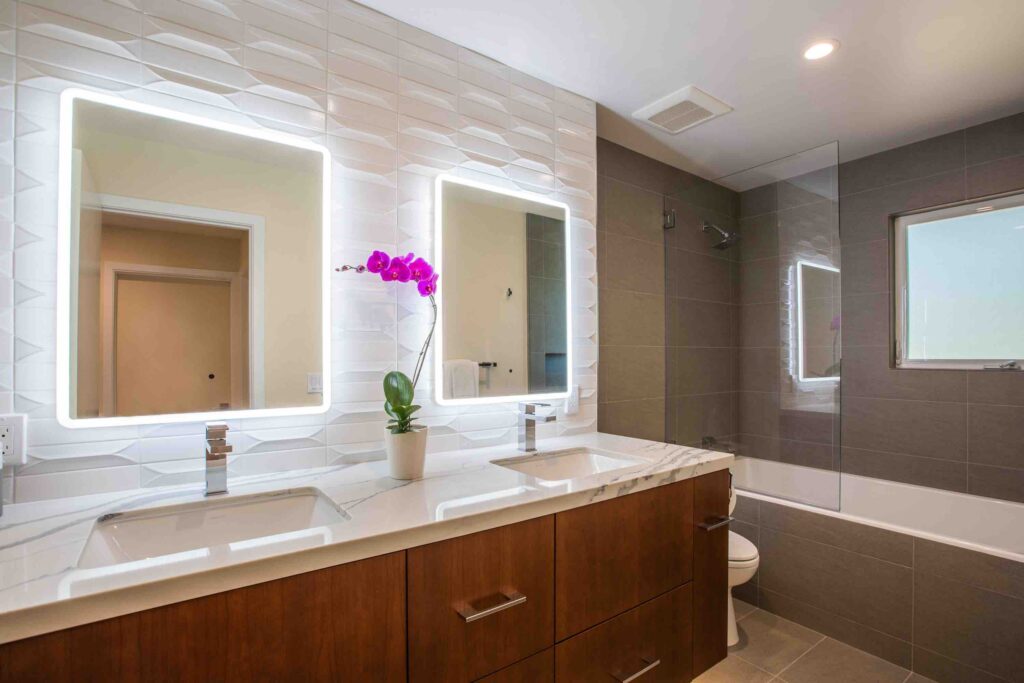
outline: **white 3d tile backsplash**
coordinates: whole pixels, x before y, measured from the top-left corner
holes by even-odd
[[[244,125],[272,128],[319,141],[332,150],[334,172],[332,235],[334,262],[353,262],[372,248],[424,252],[431,249],[433,176],[445,172],[545,194],[570,204],[573,211],[576,374],[583,394],[580,413],[539,429],[546,436],[596,429],[597,339],[595,103],[347,0],[0,0],[0,411],[29,413],[29,463],[4,472],[3,498],[17,502],[202,480],[201,424],[71,430],[60,427],[54,417],[55,312],[58,97],[64,87],[84,87]],[[332,343],[334,404],[325,416],[234,421],[232,475],[278,473],[292,469],[355,463],[383,457],[382,376],[396,365],[409,372],[429,321],[429,308],[408,288],[400,293],[369,278],[332,273]],[[432,451],[515,443],[515,404],[452,409],[433,405],[429,379],[420,385]]]

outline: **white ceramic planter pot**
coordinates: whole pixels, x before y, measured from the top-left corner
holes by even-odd
[[[421,427],[402,434],[393,434],[389,430],[386,434],[386,441],[387,457],[390,476],[395,479],[405,480],[416,479],[423,476],[428,427]]]

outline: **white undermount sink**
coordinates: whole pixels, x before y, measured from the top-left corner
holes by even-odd
[[[604,453],[588,448],[574,448],[519,457],[496,460],[491,463],[546,481],[564,481],[641,465],[642,461]]]
[[[95,522],[77,566],[84,569],[106,566],[216,546],[322,527],[345,521],[349,517],[318,489],[308,487],[242,496],[211,498],[199,502],[104,515]]]

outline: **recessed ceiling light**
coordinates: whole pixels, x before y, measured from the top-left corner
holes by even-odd
[[[839,47],[838,41],[830,39],[816,42],[807,48],[804,53],[805,59],[812,60],[817,60],[826,57]]]

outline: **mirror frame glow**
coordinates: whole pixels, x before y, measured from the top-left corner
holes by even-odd
[[[331,353],[330,286],[331,154],[323,145],[275,131],[243,127],[101,93],[74,88],[63,90],[60,98],[58,197],[57,289],[56,414],[59,424],[69,428],[84,428],[176,423],[325,413],[331,405],[331,381],[330,358]],[[72,146],[74,105],[78,99],[221,131],[227,133],[282,144],[315,152],[322,156],[322,239],[321,250],[322,292],[321,296],[322,338],[321,372],[323,379],[322,401],[319,405],[291,407],[162,414],[115,417],[77,418],[70,415],[70,346],[71,238]]]
[[[440,274],[437,301],[438,312],[434,356],[434,371],[435,399],[438,404],[449,406],[457,405],[510,403],[514,402],[565,399],[570,395],[574,383],[573,346],[573,306],[572,293],[573,273],[572,266],[571,211],[567,204],[531,192],[506,189],[442,173],[435,180],[434,215],[434,263]],[[565,239],[566,301],[566,388],[564,392],[468,398],[445,398],[443,394],[444,304],[445,270],[443,259],[443,202],[445,185],[460,185],[558,208],[564,212]]]
[[[797,356],[797,365],[798,371],[797,378],[798,382],[839,382],[842,375],[823,377],[806,377],[805,372],[804,315],[803,282],[803,268],[808,267],[840,274],[840,269],[804,260],[798,260],[796,264],[796,310],[797,328],[796,338]]]

